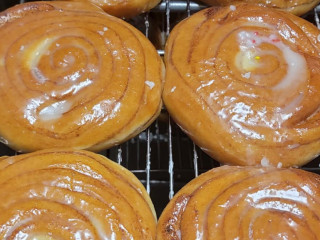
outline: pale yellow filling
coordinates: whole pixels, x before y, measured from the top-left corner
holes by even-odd
[[[24,62],[27,68],[31,70],[37,67],[39,61],[43,54],[45,54],[52,43],[53,42],[57,39],[53,38],[44,38],[35,42],[27,48],[25,52],[24,53]]]
[[[239,51],[236,56],[235,61],[236,65],[238,69],[245,72],[249,72],[254,70],[258,68],[260,64],[257,58],[256,59],[256,55],[253,51],[247,50],[249,51]]]

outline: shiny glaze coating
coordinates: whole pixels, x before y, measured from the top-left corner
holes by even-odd
[[[0,14],[0,35],[6,37],[0,39],[0,133],[2,141],[18,151],[32,151],[40,149],[56,147],[70,147],[97,151],[120,143],[144,130],[159,114],[162,104],[161,98],[163,71],[163,64],[155,49],[143,34],[133,27],[120,19],[105,14],[100,8],[88,3],[62,2],[31,2],[15,6]]]
[[[210,5],[215,6],[219,5],[222,6],[233,4],[235,2],[254,3],[264,5],[268,7],[280,9],[294,14],[297,15],[302,15],[313,9],[318,4],[319,4],[320,0],[200,0],[203,2]]]
[[[72,150],[55,149],[38,151],[33,153],[0,159],[0,194],[1,198],[0,205],[0,239],[7,239],[131,239],[150,239],[155,239],[156,217],[152,203],[144,187],[134,175],[124,168],[100,155],[82,150],[76,151]]]
[[[90,2],[100,7],[107,13],[114,16],[119,17],[130,18],[140,14],[148,11],[157,5],[160,1],[161,0],[68,0],[66,1],[83,2]]]
[[[157,228],[157,240],[212,240],[235,239],[239,240],[248,239],[253,240],[257,239],[306,240],[313,240],[320,239],[320,179],[318,175],[297,169],[289,169],[249,167],[225,166],[210,170],[191,181],[177,193],[167,206],[160,217]]]
[[[172,117],[191,138],[207,153],[220,162],[237,165],[262,165],[285,166],[302,165],[319,155],[320,149],[320,103],[320,30],[305,20],[291,14],[251,4],[237,4],[232,7],[210,8],[197,13],[179,24],[174,28],[167,42],[165,58],[166,66],[166,80],[163,95],[164,102]]]

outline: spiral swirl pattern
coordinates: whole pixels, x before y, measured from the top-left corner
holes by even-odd
[[[163,64],[152,44],[137,30],[120,19],[107,15],[100,9],[92,4],[60,2],[36,2],[18,5],[0,14],[0,34],[7,37],[0,39],[0,134],[14,149],[22,151],[31,151],[45,148],[66,146],[84,149],[99,150],[121,142],[145,129],[158,115],[162,105],[161,100]]]
[[[180,190],[170,202],[162,214],[158,222],[157,235],[157,240],[174,239],[193,239],[213,239],[217,240],[228,239],[301,239],[305,240],[314,239],[320,239],[319,231],[320,223],[320,203],[319,199],[320,193],[319,189],[320,179],[318,175],[301,170],[293,169],[225,166],[219,168],[215,168],[193,180]]]
[[[257,4],[261,4],[267,6],[267,7],[276,8],[292,13],[296,15],[302,15],[306,13],[315,7],[319,4],[320,0],[236,0],[238,1],[230,0],[200,0],[203,2],[210,5],[214,6],[219,5],[223,6],[227,5],[232,4],[235,2],[240,2]]]
[[[148,11],[157,5],[160,1],[161,0],[130,0],[124,1],[104,0],[68,0],[66,1],[83,2],[90,2],[100,7],[107,13],[114,16],[119,17],[130,18],[140,14]]]
[[[309,22],[288,13],[249,4],[238,4],[231,8],[210,8],[196,14],[181,23],[174,28],[167,43],[165,60],[167,66],[166,81],[163,96],[167,108],[175,120],[204,151],[221,162],[240,165],[254,165],[258,164],[280,166],[301,165],[309,161],[319,154],[320,144],[320,130],[318,122],[320,118],[319,105],[320,81],[320,31]]]
[[[135,176],[124,168],[100,155],[85,151],[79,151],[55,149],[56,150],[43,150],[28,154],[5,158],[0,160],[0,195],[2,199],[0,206],[1,213],[0,218],[0,239],[6,239],[145,239],[155,239],[156,219],[153,206],[150,199],[143,186]]]

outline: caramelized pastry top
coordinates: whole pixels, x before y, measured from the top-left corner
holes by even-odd
[[[279,165],[283,166],[302,165],[319,155],[320,145],[319,111],[320,101],[320,30],[302,18],[281,11],[250,4],[237,4],[232,7],[210,8],[197,13],[179,24],[173,29],[167,43],[165,60],[167,66],[165,87],[163,96],[166,106],[173,117],[195,142],[209,154],[221,162],[240,165]]]
[[[176,240],[182,239],[187,240],[200,239],[204,240],[211,239],[219,240],[226,239],[299,239],[303,240],[320,239],[319,231],[320,223],[320,177],[315,174],[296,169],[261,168],[255,167],[245,167],[226,166],[210,170],[190,182],[177,193],[163,212],[159,220],[157,230],[157,240],[163,240],[167,239]]]
[[[114,16],[119,17],[130,18],[135,16],[146,12],[155,7],[161,0],[68,0],[66,1],[81,2],[90,2],[100,7],[107,13]]]
[[[154,47],[141,32],[121,20],[106,14],[99,8],[89,3],[61,2],[34,2],[18,5],[0,14],[0,35],[6,37],[0,39],[0,133],[2,140],[18,151],[31,151],[39,149],[55,147],[72,147],[82,149],[98,150],[115,145],[135,135],[147,127],[157,116],[161,107],[163,64]]]
[[[52,149],[6,158],[0,160],[0,195],[1,199],[0,206],[0,239],[7,239],[145,239],[155,239],[156,219],[153,206],[150,199],[143,186],[135,176],[124,168],[100,155],[85,151],[79,151],[60,149]]]
[[[302,15],[306,13],[311,10],[319,4],[320,0],[201,0],[201,1],[213,6],[221,5],[219,6],[231,5],[237,2],[249,3],[254,4],[260,4],[265,6],[282,10],[292,13],[296,15]]]

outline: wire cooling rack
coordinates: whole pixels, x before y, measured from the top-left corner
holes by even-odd
[[[210,169],[220,166],[220,164],[201,151],[180,129],[171,119],[168,113],[163,109],[158,119],[146,130],[134,138],[119,146],[100,152],[100,153],[117,162],[134,173],[146,187],[147,190],[150,194],[156,208],[158,216],[174,193],[193,178]],[[202,4],[186,0],[164,0],[148,13],[144,14],[140,17],[139,21],[144,23],[139,25],[139,29],[144,32],[148,38],[154,25],[154,19],[162,34],[162,42],[164,43],[174,25],[186,17],[206,7]],[[302,17],[320,27],[319,15],[320,11],[320,5]],[[305,170],[320,174],[320,156],[316,159],[302,168]],[[2,10],[19,3],[27,2],[30,0],[7,0],[5,1],[0,1],[0,9]],[[17,153],[0,143],[0,155],[15,155]],[[163,44],[158,44],[158,54],[163,55]]]

